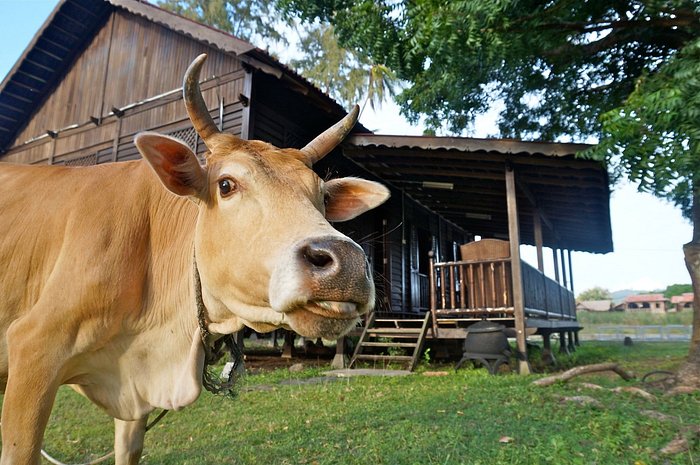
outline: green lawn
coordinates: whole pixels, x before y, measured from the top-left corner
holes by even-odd
[[[489,376],[485,370],[463,369],[456,373],[449,367],[423,366],[416,374],[399,378],[366,377],[304,384],[286,384],[293,380],[310,380],[321,375],[323,370],[311,369],[294,374],[285,369],[247,376],[237,400],[205,395],[182,412],[171,413],[147,435],[144,464],[524,464],[700,464],[700,442],[693,426],[700,425],[699,394],[666,397],[651,389],[656,398],[653,402],[632,394],[582,388],[580,382],[594,382],[609,388],[625,385],[643,387],[638,381],[629,383],[609,374],[591,375],[550,387],[532,387],[531,382],[541,375],[523,377],[512,375]],[[103,413],[68,389],[61,390],[46,437],[47,448],[65,462],[78,462],[111,449],[112,425]],[[561,360],[565,366],[615,360],[628,369],[640,374],[652,369],[675,369],[688,349],[686,343],[638,343],[628,348],[619,344],[585,343],[573,357]],[[690,438],[691,450],[670,456],[661,456],[658,451],[678,434]],[[578,405],[563,398],[588,395],[602,402],[600,407]],[[446,370],[448,376],[424,376],[426,370]],[[644,411],[653,411],[667,416],[654,418]]]

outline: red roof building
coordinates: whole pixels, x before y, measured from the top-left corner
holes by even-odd
[[[678,296],[672,296],[671,299],[672,308],[678,312],[686,310],[692,310],[694,301],[694,295],[691,291],[690,293],[684,293]]]
[[[626,297],[624,301],[624,309],[627,311],[648,311],[652,313],[665,313],[668,309],[669,299],[665,298],[662,294],[638,294],[636,295],[631,295]]]

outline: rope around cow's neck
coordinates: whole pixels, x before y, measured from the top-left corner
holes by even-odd
[[[206,308],[203,301],[201,281],[195,256],[193,261],[194,275],[194,285],[197,316],[200,333],[205,352],[205,357],[202,378],[203,387],[208,391],[213,393],[235,397],[236,393],[235,388],[244,371],[243,364],[243,355],[233,335],[227,334],[211,343],[211,334],[207,328]],[[228,352],[228,360],[220,374],[214,373],[213,366],[225,355],[225,351]]]

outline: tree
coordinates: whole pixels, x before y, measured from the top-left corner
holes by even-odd
[[[342,48],[338,43],[333,27],[325,23],[307,25],[308,29],[300,37],[300,50],[303,54],[302,58],[290,61],[290,65],[332,97],[348,106],[364,100],[363,109],[367,102],[373,108],[380,104],[388,97],[394,97],[393,90],[397,84],[395,75],[389,68],[383,65],[374,65],[365,57],[360,56],[349,50]]]
[[[452,133],[464,130],[476,115],[487,109],[494,100],[501,99],[505,105],[500,122],[501,133],[505,136],[554,138],[560,136],[597,134],[600,128],[599,113],[617,107],[634,88],[636,78],[646,71],[653,70],[700,32],[700,17],[694,0],[590,2],[548,1],[501,1],[459,0],[447,2],[432,0],[417,2],[405,0],[279,0],[282,6],[306,19],[319,18],[334,25],[342,45],[368,56],[376,63],[384,63],[410,84],[397,98],[410,121],[426,114],[429,127],[440,128],[445,120]]]
[[[279,31],[290,22],[280,17],[276,0],[159,0],[160,6],[181,15],[191,19],[230,33],[244,40],[256,43],[263,47],[272,43],[287,43],[286,39]]]
[[[363,109],[367,102],[374,108],[393,95],[398,82],[391,68],[381,64],[375,64],[369,59],[339,45],[333,27],[327,23],[307,23],[300,30],[292,16],[283,15],[279,0],[160,0],[160,6],[181,15],[230,33],[269,51],[277,45],[289,45],[289,40],[279,31],[285,31],[290,34],[295,30],[299,35],[299,50],[301,57],[290,61],[289,65],[347,108],[364,100]]]
[[[612,300],[612,295],[608,289],[600,287],[592,287],[594,288],[587,289],[581,292],[577,297],[577,301],[606,300]]]
[[[695,0],[629,0],[573,2],[566,0],[505,0],[494,2],[475,0],[440,1],[436,0],[279,0],[282,7],[308,20],[318,18],[333,24],[341,44],[392,68],[408,86],[396,97],[405,115],[414,122],[423,114],[429,127],[461,133],[475,117],[499,100],[505,105],[498,122],[501,136],[543,139],[600,137],[600,145],[586,155],[609,160],[617,177],[626,176],[639,184],[639,189],[673,201],[694,224],[694,234],[684,251],[695,294],[694,328],[688,360],[679,373],[683,382],[700,386],[700,85],[700,4]]]

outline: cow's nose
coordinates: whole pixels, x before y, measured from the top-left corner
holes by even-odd
[[[357,279],[359,273],[363,279],[365,273],[365,258],[363,250],[353,242],[341,238],[331,237],[309,238],[301,244],[299,250],[301,262],[313,279],[323,281],[339,279],[353,281]]]
[[[302,253],[305,260],[313,267],[321,269],[327,269],[333,266],[336,261],[335,257],[330,245],[326,240],[321,242],[308,244],[303,248]]]

